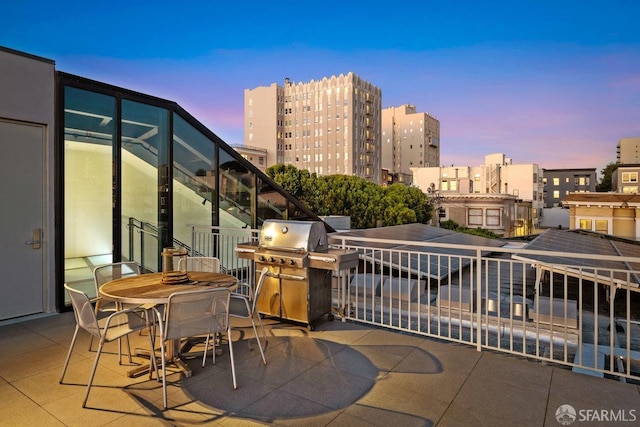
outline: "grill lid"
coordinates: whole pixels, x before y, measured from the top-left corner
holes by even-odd
[[[265,220],[261,229],[259,239],[259,245],[261,248],[285,251],[293,251],[303,253],[315,251],[322,252],[328,250],[328,240],[326,230],[324,224],[320,221],[297,221],[275,220]]]

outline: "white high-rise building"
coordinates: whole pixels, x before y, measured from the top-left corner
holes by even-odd
[[[414,105],[405,104],[398,107],[390,107],[382,110],[382,168],[388,171],[394,182],[399,182],[409,185],[413,182],[411,168],[434,167],[440,167],[440,124],[439,120],[424,112],[417,112]]]
[[[377,184],[381,184],[381,90],[350,72],[345,75],[326,77],[320,80],[296,84],[286,77],[284,86],[275,85],[244,90],[245,114],[245,145],[267,149],[267,167],[280,163],[289,164],[319,175],[341,174],[359,176]]]

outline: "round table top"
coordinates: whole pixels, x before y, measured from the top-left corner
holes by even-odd
[[[151,273],[132,276],[114,280],[103,284],[99,289],[99,295],[104,298],[126,304],[166,304],[170,295],[177,292],[201,289],[203,287],[224,287],[234,290],[238,283],[238,278],[224,273],[204,272],[195,272],[188,272],[189,282],[180,284],[162,284],[162,273]]]

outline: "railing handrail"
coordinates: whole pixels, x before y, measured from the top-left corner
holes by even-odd
[[[569,258],[614,261],[620,261],[640,264],[640,257],[634,257],[619,255],[602,255],[572,252],[549,251],[532,249],[508,247],[473,245],[468,245],[427,241],[426,242],[388,239],[384,239],[385,244],[391,244],[401,246],[406,245],[424,247],[429,247],[449,249],[456,249],[469,251],[474,253],[478,250],[485,252],[510,253],[511,254],[517,253],[543,256]],[[334,234],[329,234],[330,245],[332,240],[339,240],[342,246],[356,246],[346,243],[350,241],[357,242],[375,243],[380,242],[380,239],[356,236],[337,236]],[[562,265],[560,262],[556,264]]]

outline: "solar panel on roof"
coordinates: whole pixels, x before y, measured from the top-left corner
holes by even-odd
[[[361,258],[388,267],[395,268],[425,278],[442,279],[471,263],[470,257],[475,256],[475,251],[463,249],[407,245],[406,241],[423,242],[476,246],[500,247],[505,245],[504,241],[486,238],[418,223],[334,233],[329,236],[330,242],[333,237],[359,237],[376,239],[376,242],[362,242],[350,241],[349,245],[377,248],[382,250],[375,253],[361,251]]]

